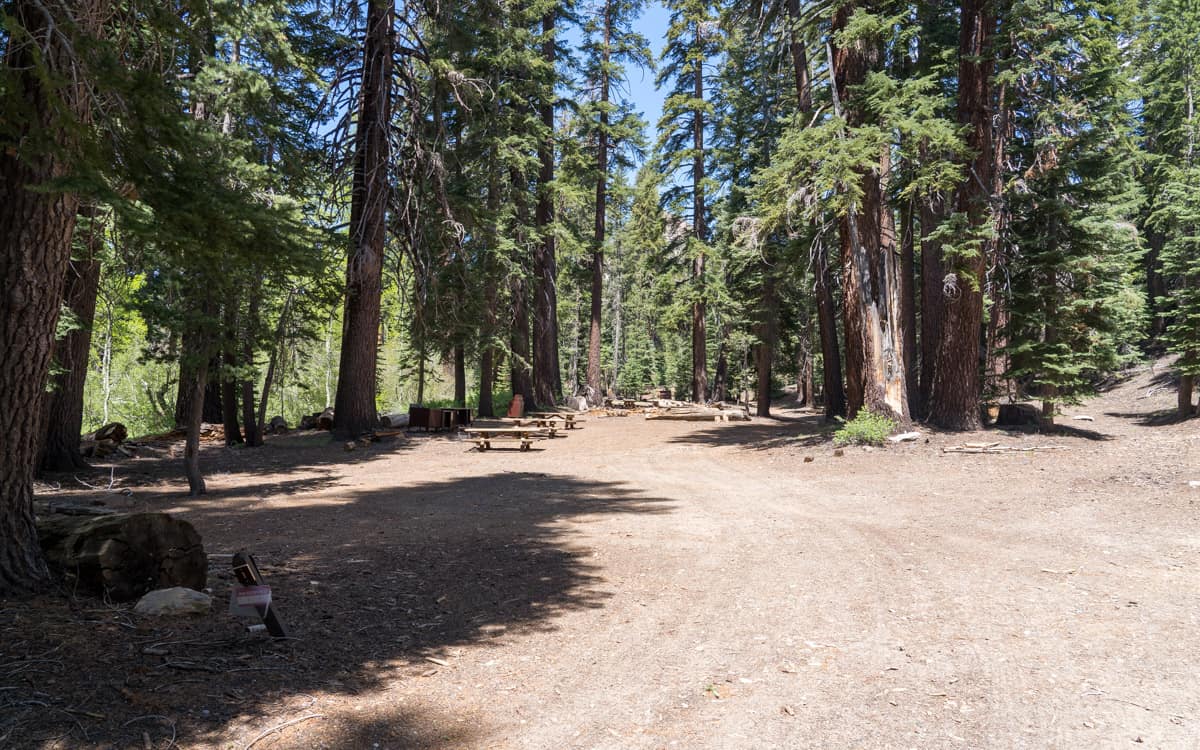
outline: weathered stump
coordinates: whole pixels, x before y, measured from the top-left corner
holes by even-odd
[[[191,524],[162,513],[134,513],[97,516],[45,515],[37,518],[39,539],[47,561],[64,575],[68,584],[94,593],[105,594],[115,601],[132,600],[153,589],[180,586],[202,590],[207,580],[207,560],[200,537]]]

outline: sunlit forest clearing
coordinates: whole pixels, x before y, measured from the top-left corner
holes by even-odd
[[[1200,366],[1200,179],[1194,84],[1200,81],[1200,8],[1178,0],[1133,3],[972,0],[953,2],[643,0],[427,2],[0,0],[0,748],[438,748],[1197,747],[1200,743],[1199,463],[1195,382]]]

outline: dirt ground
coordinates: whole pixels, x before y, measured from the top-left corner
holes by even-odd
[[[207,448],[210,495],[188,499],[176,460],[160,455],[113,463],[115,483],[131,496],[85,490],[69,475],[42,494],[176,513],[197,525],[210,556],[214,612],[197,620],[145,620],[127,606],[58,595],[0,605],[0,748],[1035,748],[1200,748],[1200,485],[1200,422],[1171,423],[1165,416],[1175,399],[1160,370],[1144,370],[1088,404],[1064,410],[1065,435],[991,431],[975,436],[928,434],[915,443],[837,455],[816,414],[789,408],[750,423],[675,423],[592,416],[582,428],[532,450],[475,452],[465,440],[417,435],[349,453],[312,432],[273,438],[262,450]],[[296,639],[277,644],[227,614],[229,555],[243,547],[255,553]],[[1063,445],[1066,450],[1005,455],[945,455],[943,447],[981,438],[1009,445]],[[107,463],[86,481],[108,483]]]

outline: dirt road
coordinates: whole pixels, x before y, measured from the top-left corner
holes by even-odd
[[[131,503],[182,513],[197,525],[214,555],[212,586],[219,602],[229,589],[219,557],[244,546],[256,552],[300,640],[277,646],[245,634],[224,612],[188,624],[132,621],[123,610],[100,612],[87,642],[76,643],[71,616],[52,600],[21,607],[53,624],[39,635],[22,631],[23,654],[59,643],[63,670],[48,669],[54,705],[98,706],[104,715],[54,743],[23,722],[11,738],[37,738],[46,747],[124,747],[143,730],[162,748],[173,727],[179,747],[241,748],[274,727],[254,748],[1035,748],[1200,747],[1200,487],[1199,423],[1155,424],[1172,397],[1145,374],[1063,417],[1070,436],[988,432],[986,439],[1014,445],[1062,445],[1066,450],[1010,455],[949,455],[940,448],[974,438],[945,434],[882,450],[848,449],[838,458],[812,413],[781,410],[778,419],[726,424],[648,422],[638,417],[598,419],[532,453],[469,451],[470,443],[426,437],[347,455],[308,436],[281,438],[261,451],[213,451],[212,497],[183,499],[148,459]],[[10,661],[16,659],[10,608],[0,621]],[[140,643],[179,641],[144,653]],[[167,717],[123,726],[142,715]]]

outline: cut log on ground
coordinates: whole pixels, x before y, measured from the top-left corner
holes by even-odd
[[[334,426],[334,409],[330,407],[321,412],[317,419],[317,428],[322,430],[331,431]]]
[[[647,414],[645,418],[649,420],[704,421],[749,421],[749,415],[742,409],[723,409],[696,406],[692,407],[675,407],[661,410],[654,413]]]
[[[125,441],[128,436],[127,428],[122,423],[114,422],[105,425],[97,430],[82,437],[82,441],[110,441],[115,444],[119,444]]]
[[[39,540],[48,562],[64,576],[68,587],[108,596],[115,601],[130,601],[153,589],[177,586],[203,590],[207,577],[207,560],[200,537],[191,524],[162,513],[136,513],[89,516],[52,514],[36,518]]]

